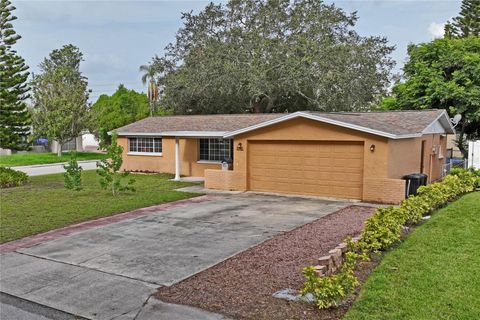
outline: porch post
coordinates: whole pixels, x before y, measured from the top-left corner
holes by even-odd
[[[179,150],[179,137],[175,137],[175,176],[174,180],[177,181],[181,180],[180,179],[180,169]]]

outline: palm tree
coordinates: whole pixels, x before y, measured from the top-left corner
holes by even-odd
[[[147,96],[149,100],[150,110],[150,116],[154,116],[152,115],[155,114],[157,104],[158,96],[158,86],[155,80],[156,70],[153,64],[146,65],[141,65],[138,70],[143,73],[141,80],[144,85],[148,84],[147,92]]]

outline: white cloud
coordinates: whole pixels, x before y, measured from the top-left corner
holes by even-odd
[[[439,23],[433,22],[429,25],[428,30],[432,38],[442,38],[444,35],[444,29],[445,23]]]

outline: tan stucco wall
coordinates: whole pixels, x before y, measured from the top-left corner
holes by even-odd
[[[430,141],[430,148],[428,149],[429,157],[429,162],[431,165],[431,167],[428,167],[429,171],[424,173],[430,176],[429,182],[433,182],[438,180],[442,178],[442,174],[443,166],[446,160],[447,136],[438,134],[433,135],[427,135],[423,137]],[[436,154],[432,153],[432,147],[436,145]]]
[[[246,176],[243,172],[231,170],[220,170],[207,169],[205,172],[205,188],[224,190],[245,190],[244,185],[245,187],[246,181]]]
[[[125,137],[118,137],[118,143],[124,148],[123,155],[123,161],[122,170],[129,171],[156,172],[160,172],[175,173],[175,138],[162,137],[162,156],[156,156],[134,155],[128,154],[128,139]],[[198,163],[198,139],[180,139],[180,174],[184,176],[188,176],[203,177],[205,169],[217,169],[221,168],[221,165],[217,163]]]
[[[432,146],[442,144],[442,153],[445,154],[446,138],[441,139],[439,134],[431,135],[426,135],[420,138],[394,140],[310,120],[306,119],[294,119],[288,121],[253,131],[236,137],[234,143],[234,166],[235,176],[248,177],[248,154],[250,141],[333,141],[349,141],[362,142],[364,146],[363,191],[362,200],[386,203],[398,203],[404,199],[405,187],[405,181],[401,178],[408,174],[420,171],[421,142],[425,139],[424,171],[429,177],[430,181],[438,180],[441,176],[441,170],[444,159],[432,154]],[[210,169],[206,181],[206,187],[213,187],[223,185],[226,190],[249,190],[248,179],[236,179],[230,186],[227,181],[231,181],[232,174]],[[244,150],[238,151],[236,147],[240,142]],[[371,145],[375,145],[375,152],[370,151]]]
[[[405,182],[400,179],[388,179],[389,142],[387,138],[377,136],[306,119],[295,119],[253,131],[236,137],[234,143],[234,171],[240,172],[242,177],[247,177],[248,163],[249,141],[256,141],[344,141],[359,142],[363,143],[364,149],[363,174],[364,180],[362,200],[367,201],[398,203],[399,199],[403,197]],[[236,180],[235,187],[230,186],[225,189],[242,190],[249,190],[248,179],[243,179],[241,186]],[[227,175],[216,169],[215,180],[226,180],[221,178],[222,174]],[[236,147],[240,142],[243,147],[243,151],[238,151]],[[370,152],[370,146],[375,144],[375,152]],[[207,179],[206,180],[206,186],[213,185]],[[214,174],[209,170],[209,176]]]
[[[292,141],[296,140],[317,141],[355,141],[364,143],[364,176],[370,174],[373,170],[385,177],[387,170],[387,139],[346,129],[331,125],[320,123],[316,121],[305,119],[294,119],[288,121],[250,132],[240,136],[236,137],[234,145],[235,147],[240,142],[244,147],[244,151],[238,151],[234,148],[234,170],[246,172],[247,168],[247,163],[248,141],[253,140],[283,140]],[[371,144],[376,144],[376,151],[372,154],[369,150]]]
[[[234,158],[233,171],[222,171],[220,164],[212,164],[198,163],[198,139],[180,139],[181,174],[185,176],[205,176],[205,187],[228,190],[249,190],[248,177],[248,163],[249,141],[345,141],[362,143],[364,150],[363,173],[363,189],[362,200],[387,203],[398,203],[403,199],[405,187],[404,175],[420,171],[421,141],[425,140],[424,172],[429,176],[429,180],[434,181],[441,178],[441,170],[444,159],[439,159],[439,154],[432,154],[433,145],[442,145],[441,149],[444,156],[446,151],[446,138],[439,135],[426,135],[420,138],[394,140],[307,119],[300,118],[290,120],[253,131],[234,137]],[[127,151],[127,138],[121,136],[118,141],[124,148],[124,163],[122,169],[129,171],[143,171],[166,172],[175,173],[175,138],[163,138],[163,153],[162,157],[150,156],[129,155]],[[243,150],[236,150],[240,142]],[[371,145],[375,145],[374,152],[370,151]]]
[[[383,203],[387,203],[396,204],[400,202],[405,199],[405,180],[399,179],[378,178],[374,178],[364,177],[364,185],[363,200],[367,201]]]
[[[424,168],[422,173],[427,174],[429,182],[435,181],[441,178],[441,172],[445,161],[447,137],[439,134],[428,134],[418,138],[395,140],[389,140],[389,150],[388,173],[389,178],[399,179],[408,174],[413,173],[421,172],[421,155],[422,141],[425,141],[424,158]],[[433,149],[435,145],[435,154]]]

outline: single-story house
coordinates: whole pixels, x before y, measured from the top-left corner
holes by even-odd
[[[166,172],[175,173],[177,180],[181,175],[204,177],[206,188],[229,190],[245,190],[356,199],[384,203],[397,203],[405,198],[405,175],[418,172],[428,174],[428,182],[441,179],[446,147],[446,135],[455,133],[445,110],[425,110],[419,111],[366,112],[362,113],[326,113],[305,111],[286,114],[255,114],[197,115],[150,117],[117,129],[118,141],[124,148],[123,171]],[[221,161],[231,158],[232,164],[228,170],[222,169]]]

